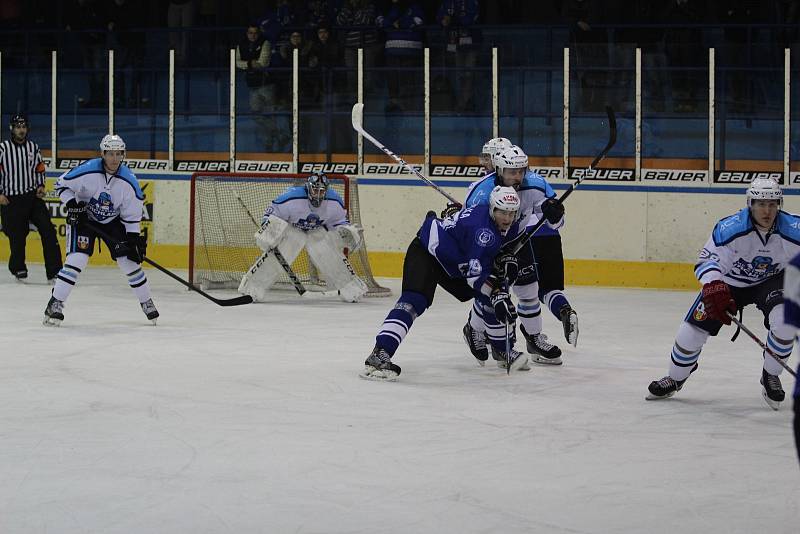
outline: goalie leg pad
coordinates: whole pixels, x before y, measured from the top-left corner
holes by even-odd
[[[261,249],[266,252],[279,245],[290,224],[276,216],[271,216],[264,222],[259,230],[254,235],[256,243]]]
[[[338,247],[339,241],[334,234],[323,229],[319,229],[309,232],[306,248],[311,260],[322,274],[325,280],[339,291],[342,299],[348,302],[356,302],[367,292],[368,287],[355,273],[352,267]]]
[[[245,274],[242,279],[238,291],[243,294],[252,296],[255,302],[265,300],[266,293],[284,271],[282,267],[270,250],[262,254]],[[283,239],[278,249],[290,265],[296,258],[306,243],[306,234],[290,226],[286,231]]]

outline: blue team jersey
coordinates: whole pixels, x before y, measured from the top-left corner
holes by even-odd
[[[800,253],[791,259],[786,267],[784,285],[784,319],[786,323],[800,329]],[[795,380],[794,399],[800,399],[800,380]],[[798,373],[800,373],[800,364],[798,367]]]
[[[453,278],[464,278],[477,292],[481,287],[490,274],[494,259],[501,246],[519,234],[519,221],[515,222],[508,231],[506,236],[502,236],[490,215],[488,205],[477,205],[464,208],[452,216],[444,219],[430,217],[425,220],[418,233],[419,238],[430,254],[434,256],[449,276]]]

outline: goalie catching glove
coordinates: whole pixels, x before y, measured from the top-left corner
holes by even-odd
[[[702,290],[702,300],[706,314],[712,319],[721,322],[726,325],[731,325],[731,319],[728,313],[735,314],[737,309],[736,304],[731,294],[729,285],[721,280],[714,280],[714,281],[704,284]]]
[[[345,224],[336,227],[336,230],[341,239],[344,246],[351,252],[356,250],[363,244],[362,228],[353,224]]]

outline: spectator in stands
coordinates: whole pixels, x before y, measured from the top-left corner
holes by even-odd
[[[281,46],[280,50],[282,58],[287,64],[292,65],[293,59],[293,50],[298,49],[299,65],[301,69],[309,66],[310,56],[312,47],[312,43],[305,40],[301,31],[293,31],[290,35],[288,43]]]
[[[327,25],[331,21],[335,20],[338,9],[338,2],[323,0],[307,0],[306,8],[304,12],[304,26],[315,29],[323,25]]]
[[[449,67],[457,67],[460,71],[454,86],[458,88],[455,104],[458,111],[463,111],[474,109],[474,100],[473,87],[474,73],[471,69],[475,68],[477,61],[477,44],[480,39],[480,33],[472,27],[478,22],[479,10],[478,0],[445,0],[440,4],[437,14],[437,21],[443,29],[446,35],[445,65]]]
[[[424,14],[420,4],[412,0],[392,0],[386,14],[377,18],[378,25],[384,29],[386,41],[384,49],[385,61],[388,70],[386,74],[389,101],[386,106],[386,112],[396,112],[411,108],[414,101],[422,102],[422,91],[419,81],[419,72],[410,69],[415,68],[419,69],[422,65],[423,35],[421,28],[424,23]],[[414,99],[411,94],[418,94],[419,98]]]
[[[370,92],[374,84],[371,70],[378,64],[381,48],[375,24],[378,13],[375,4],[372,0],[346,0],[338,14],[336,20],[337,25],[344,29],[344,64],[348,68],[347,77],[348,92],[354,94],[356,89],[356,76],[358,48],[363,48],[363,62],[365,71],[365,91]]]
[[[580,95],[581,111],[600,110],[605,106],[607,97],[605,89],[608,82],[606,73],[602,70],[592,70],[607,68],[609,63],[608,50],[608,38],[605,29],[595,29],[593,26],[600,17],[603,7],[602,3],[598,0],[565,0],[562,6],[562,12],[569,25],[569,33],[570,48],[574,50],[575,65],[574,66],[580,86]]]
[[[68,5],[65,16],[66,22],[65,29],[69,32],[76,32],[71,34],[71,39],[74,50],[65,55],[68,67],[71,63],[71,58],[80,58],[80,65],[85,71],[84,75],[88,83],[88,97],[84,94],[77,97],[78,104],[82,106],[99,106],[105,103],[107,96],[107,88],[105,84],[107,64],[107,57],[102,32],[102,21],[96,6],[88,0],[76,0]]]
[[[170,47],[175,50],[175,60],[177,64],[184,64],[187,58],[188,42],[189,36],[186,30],[194,25],[194,19],[195,9],[194,0],[169,0],[167,12],[167,24],[169,28],[179,28],[181,31],[174,31],[170,33]]]
[[[334,74],[332,69],[340,65],[339,44],[331,38],[329,28],[324,24],[316,30],[316,40],[311,43],[311,49],[309,55],[309,66],[315,70],[308,74],[309,84],[312,94],[311,101],[315,103],[321,103],[322,99],[334,94],[333,88],[339,77]],[[340,84],[335,87],[340,88]]]
[[[245,81],[249,91],[249,105],[255,121],[259,125],[262,138],[266,149],[270,150],[273,145],[273,140],[277,134],[274,113],[276,93],[275,85],[266,70],[270,66],[271,49],[270,44],[264,37],[257,24],[252,24],[247,28],[245,37],[238,44],[236,50],[236,68],[245,72]]]

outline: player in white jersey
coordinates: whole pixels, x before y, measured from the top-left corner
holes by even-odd
[[[479,163],[484,169],[484,174],[487,175],[495,171],[493,159],[498,153],[505,149],[509,148],[514,145],[510,140],[506,138],[499,137],[490,139],[483,146],[479,158]]]
[[[764,316],[764,326],[769,329],[767,344],[782,360],[788,359],[793,348],[794,330],[784,319],[783,277],[785,268],[800,249],[800,217],[781,211],[783,195],[779,184],[770,179],[757,178],[753,180],[747,192],[747,207],[717,223],[710,238],[700,252],[695,274],[703,287],[679,328],[672,351],[668,375],[650,384],[647,400],[669,398],[682,388],[689,375],[698,368],[697,360],[708,337],[717,335],[722,325],[731,325],[729,314],[733,314],[754,303]],[[765,354],[761,380],[763,398],[776,411],[785,396],[779,377],[783,367],[771,357]]]
[[[521,200],[520,215],[522,227],[533,225],[544,216],[547,225],[558,229],[563,223],[564,208],[555,197],[555,192],[542,177],[528,169],[528,156],[518,147],[513,145],[494,155],[494,171],[470,186],[465,203],[466,208],[487,203],[491,191],[496,185],[513,187]],[[539,299],[538,273],[534,259],[533,249],[529,240],[514,258],[518,261],[518,277],[512,288],[519,299],[518,310],[523,335],[532,360],[537,363],[558,365],[562,363],[560,349],[549,343],[542,331],[541,306]],[[498,330],[486,322],[486,307],[475,299],[467,324],[463,328],[464,338],[472,353],[481,365],[488,359],[488,351],[486,347],[485,332],[493,342],[491,331]],[[498,258],[513,254],[501,253]]]
[[[342,250],[355,251],[363,243],[362,229],[348,222],[343,200],[329,185],[327,176],[320,172],[310,176],[304,186],[293,186],[274,200],[264,213],[261,227],[255,235],[256,243],[264,252],[242,278],[238,291],[251,296],[257,301],[265,299],[266,293],[284,270],[273,252],[277,249],[289,266],[305,246],[310,259],[328,283],[337,289],[342,300],[356,303],[368,290],[367,286],[353,271]]]
[[[146,253],[146,238],[140,234],[144,195],[133,172],[123,162],[127,146],[119,135],[106,135],[100,143],[101,157],[89,160],[65,173],[56,181],[56,190],[67,211],[67,253],[63,268],[58,272],[52,294],[45,311],[44,325],[59,325],[64,318],[63,309],[65,303],[94,250],[95,239],[99,237],[105,242],[118,266],[125,275],[147,318],[154,323],[159,315],[152,301],[149,284],[140,264]],[[109,238],[98,235],[94,227],[107,234]]]

